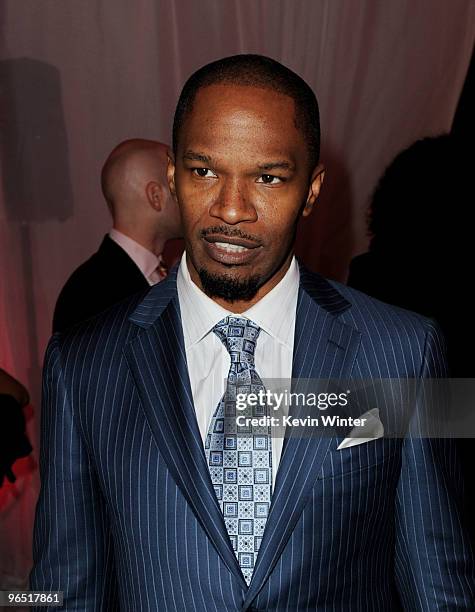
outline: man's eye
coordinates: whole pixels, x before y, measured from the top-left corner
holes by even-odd
[[[265,174],[261,175],[257,181],[257,182],[271,185],[273,184],[277,184],[283,182],[283,179],[279,177],[272,175],[268,174]]]
[[[207,178],[216,177],[216,176],[210,169],[206,168],[193,168],[192,170],[193,174],[202,178]]]

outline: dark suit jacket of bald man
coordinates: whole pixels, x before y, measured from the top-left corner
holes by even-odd
[[[79,322],[86,320],[139,291],[147,289],[149,285],[139,268],[125,251],[106,234],[98,251],[76,269],[69,278],[60,293],[55,308],[53,320],[53,332],[64,331]]]

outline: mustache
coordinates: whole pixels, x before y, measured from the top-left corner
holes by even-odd
[[[228,237],[233,238],[241,238],[245,240],[249,240],[255,242],[261,242],[260,238],[254,235],[246,233],[237,228],[231,228],[224,225],[214,226],[210,227],[200,230],[199,234],[201,238],[205,238],[209,235],[217,234]]]

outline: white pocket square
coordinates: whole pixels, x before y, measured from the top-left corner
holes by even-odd
[[[384,433],[384,428],[382,423],[379,418],[379,410],[376,408],[370,410],[359,417],[360,420],[366,419],[361,426],[356,426],[351,430],[350,435],[341,442],[337,448],[339,450],[364,443],[383,437]]]

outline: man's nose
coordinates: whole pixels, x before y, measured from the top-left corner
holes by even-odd
[[[221,220],[227,224],[232,225],[247,221],[252,222],[257,221],[257,211],[252,203],[246,188],[241,181],[234,179],[228,179],[223,183],[215,201],[212,205],[209,212],[211,216]]]

